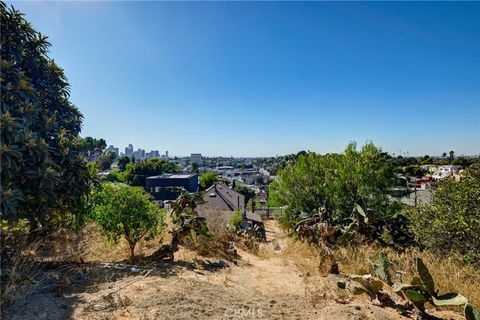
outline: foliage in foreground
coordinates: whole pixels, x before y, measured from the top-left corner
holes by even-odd
[[[25,20],[20,12],[6,7],[5,3],[0,2],[0,14],[2,30],[0,34],[1,46],[1,116],[0,120],[1,134],[1,218],[12,220],[29,219],[32,231],[44,230],[67,211],[80,216],[83,197],[89,190],[89,172],[82,155],[79,134],[83,117],[79,110],[69,101],[69,85],[63,70],[48,57],[49,43],[46,37],[38,32]]]
[[[435,287],[435,282],[429,270],[421,258],[416,258],[415,261],[417,274],[410,283],[402,283],[403,274],[397,271],[396,275],[398,282],[393,283],[390,267],[390,262],[386,253],[381,253],[377,264],[373,266],[374,271],[379,278],[374,277],[370,274],[362,275],[349,275],[347,281],[339,281],[337,284],[340,289],[347,289],[353,294],[367,294],[376,305],[383,306],[393,307],[403,311],[409,310],[413,307],[425,318],[429,317],[425,310],[425,303],[428,302],[438,307],[447,306],[464,306],[464,315],[467,320],[480,320],[480,312],[473,304],[469,303],[468,299],[459,293],[448,293],[440,295]],[[388,290],[384,290],[385,284],[389,286],[391,290],[406,300],[406,303],[398,303]]]
[[[200,236],[210,237],[211,233],[207,225],[205,218],[199,216],[196,210],[196,205],[195,201],[196,195],[191,193],[185,192],[173,203],[171,212],[172,226],[171,230],[169,231],[171,235],[171,243],[163,245],[149,258],[153,260],[161,260],[167,258],[173,261],[174,257],[174,253],[179,250],[179,245],[189,236],[193,241],[193,237]]]
[[[460,253],[464,256],[466,261],[474,263],[480,263],[480,164],[474,164],[464,172],[464,176],[459,182],[452,179],[445,179],[439,182],[439,186],[433,195],[432,203],[410,211],[410,216],[413,230],[419,243],[433,251],[447,254],[452,251]]]
[[[164,216],[160,209],[151,201],[151,197],[140,187],[134,187],[119,183],[104,182],[101,186],[95,193],[92,200],[92,218],[100,227],[102,233],[111,241],[115,243],[123,236],[129,244],[132,261],[134,258],[134,252],[137,242],[144,238],[148,240],[157,234],[163,225]]]

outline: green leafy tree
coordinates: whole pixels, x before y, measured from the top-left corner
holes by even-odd
[[[145,181],[146,177],[150,176],[159,175],[165,173],[175,173],[180,172],[180,168],[172,162],[164,159],[153,158],[142,161],[137,161],[132,165],[128,165],[125,172],[126,174],[128,183],[135,186],[145,186]]]
[[[92,218],[100,227],[102,233],[111,241],[115,243],[123,236],[129,244],[131,257],[133,261],[135,257],[134,253],[136,244],[143,238],[149,239],[156,235],[159,231],[159,227],[163,227],[164,216],[158,207],[151,201],[151,197],[142,188],[129,186],[125,184],[104,182],[99,189],[94,192],[92,199]]]
[[[216,182],[218,181],[218,176],[213,172],[205,172],[207,173],[203,173],[200,177],[199,186],[200,186],[200,190],[206,190]]]
[[[98,139],[90,137],[85,137],[80,140],[80,146],[82,153],[86,159],[86,160],[90,162],[95,161],[101,156],[106,147],[106,141],[103,139]]]
[[[191,171],[189,172],[194,173],[198,173],[199,171],[199,165],[197,163],[193,163],[192,166]]]
[[[257,185],[262,185],[264,184],[264,180],[263,176],[260,176],[256,177],[255,181]]]
[[[125,183],[125,177],[123,173],[116,171],[112,171],[103,179],[110,182],[120,182]]]
[[[97,160],[97,164],[100,170],[109,170],[114,161],[116,157],[116,155],[114,152],[108,151],[101,155],[99,159]]]
[[[425,155],[422,159],[421,164],[433,164],[433,158],[429,157],[431,156]]]
[[[69,85],[62,69],[55,64],[47,55],[50,45],[45,36],[34,30],[19,11],[7,8],[4,2],[0,2],[1,31],[0,35],[1,103],[1,116],[0,120],[1,134],[1,218],[13,221],[26,218],[30,221],[32,231],[45,230],[66,213],[72,213],[77,217],[82,214],[81,205],[89,187],[89,171],[83,158],[79,133],[81,129],[82,115],[79,111],[69,100]]]
[[[243,185],[238,185],[233,189],[237,192],[243,195],[245,199],[245,201],[244,205],[247,205],[249,201],[255,197],[255,193],[254,190],[250,189],[250,188]]]
[[[455,158],[452,162],[453,165],[459,165],[465,167],[467,167],[474,163],[473,159],[469,159],[462,156]]]
[[[360,228],[367,237],[378,239],[387,231],[396,241],[407,237],[404,232],[405,221],[398,220],[399,205],[390,201],[389,196],[389,189],[395,185],[396,179],[393,168],[386,158],[381,154],[381,150],[371,143],[366,144],[358,151],[355,143],[350,143],[346,148],[343,154],[329,154],[322,156],[311,153],[299,157],[294,164],[283,169],[279,174],[279,181],[273,184],[269,190],[269,203],[287,207],[281,222],[284,226],[292,230],[298,222],[316,213],[320,221],[345,226],[351,223],[352,217],[363,216],[360,220]],[[403,232],[397,232],[401,226]],[[397,223],[399,228],[394,228]]]
[[[452,251],[457,252],[464,255],[467,261],[480,263],[480,164],[474,164],[466,170],[460,181],[449,178],[440,181],[438,189],[434,192],[431,204],[425,205],[411,211],[412,228],[419,242],[426,247],[432,250],[445,253]]]
[[[122,171],[126,170],[126,165],[130,163],[130,158],[126,156],[122,156],[118,158],[118,167],[120,171]]]

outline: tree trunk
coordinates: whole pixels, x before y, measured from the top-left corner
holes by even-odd
[[[131,243],[129,242],[130,251],[131,261],[133,262],[135,261],[135,257],[134,252],[136,243],[135,245],[135,243]]]

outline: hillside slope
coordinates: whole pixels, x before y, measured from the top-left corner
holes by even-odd
[[[67,278],[62,271],[54,270],[45,273],[50,284],[15,302],[4,314],[9,319],[205,319],[252,319],[256,318],[271,319],[403,319],[395,310],[373,306],[365,296],[354,297],[337,288],[335,276],[322,277],[301,272],[292,259],[284,253],[288,242],[273,220],[266,222],[268,243],[261,245],[259,254],[255,255],[239,249],[240,258],[237,264],[211,259],[201,259],[192,252],[183,249],[177,253],[175,262],[133,267],[129,265],[103,265],[93,278],[90,270],[68,269],[71,275]],[[457,317],[455,313],[449,312],[448,318]]]

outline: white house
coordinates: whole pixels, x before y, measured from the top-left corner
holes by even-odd
[[[434,180],[438,180],[458,174],[458,173],[461,168],[461,166],[457,165],[443,165],[445,166],[440,166],[437,171],[433,173],[432,177]]]

